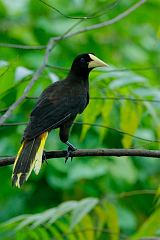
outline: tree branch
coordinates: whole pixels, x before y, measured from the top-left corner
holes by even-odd
[[[57,42],[61,40],[75,27],[80,23],[81,23],[82,20],[79,20],[79,21],[70,27],[65,33],[60,36],[58,41],[53,38],[50,38],[46,47],[45,53],[42,64],[41,65],[33,75],[33,78],[32,76],[31,80],[24,90],[24,92],[22,96],[10,106],[6,112],[0,117],[0,125],[2,125],[5,121],[11,114],[16,107],[26,98],[29,92],[33,86],[36,81],[38,80],[46,66],[47,65],[50,54],[53,48],[56,46]]]
[[[126,156],[130,156],[149,157],[160,158],[160,151],[158,150],[150,150],[132,149],[110,149],[100,148],[98,149],[80,149],[73,152],[71,152],[70,156],[73,157],[79,157],[98,156],[114,156],[119,157]],[[45,159],[59,158],[63,158],[66,157],[67,153],[67,151],[65,150],[56,150],[58,151],[53,151],[45,152]],[[10,165],[14,163],[15,157],[5,157],[0,159],[0,167]]]
[[[43,62],[41,65],[33,75],[33,78],[32,76],[31,80],[24,90],[24,94],[8,108],[8,109],[0,118],[0,125],[2,125],[5,121],[11,114],[16,107],[26,98],[29,92],[36,81],[40,76],[42,73],[44,69],[46,64],[49,57],[50,52],[53,47],[54,44],[52,39],[50,39],[47,45],[47,46]]]

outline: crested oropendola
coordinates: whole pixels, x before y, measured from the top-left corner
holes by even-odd
[[[12,184],[20,188],[23,183],[27,180],[33,169],[37,175],[40,170],[42,163],[42,159],[44,148],[45,142],[47,138],[49,132],[53,129],[60,128],[59,136],[62,142],[68,145],[68,153],[66,159],[69,157],[69,152],[75,150],[75,147],[68,141],[69,137],[69,132],[72,124],[77,114],[81,114],[89,103],[89,83],[88,78],[91,70],[96,67],[100,67],[107,66],[107,64],[97,58],[94,54],[90,53],[85,53],[77,56],[74,60],[68,75],[64,80],[55,82],[49,86],[43,91],[38,100],[33,110],[30,115],[30,119],[28,124],[24,132],[21,146],[16,157],[13,168],[12,180]]]

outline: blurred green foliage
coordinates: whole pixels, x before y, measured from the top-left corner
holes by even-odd
[[[137,157],[133,158],[129,157],[88,157],[83,159],[79,158],[65,164],[63,159],[54,159],[45,164],[37,177],[33,174],[21,190],[11,187],[11,167],[4,167],[0,169],[0,222],[0,239],[49,239],[51,236],[60,239],[121,239],[119,232],[135,240],[143,236],[160,236],[160,209],[155,204],[154,194],[149,194],[151,189],[156,191],[159,187],[160,161],[156,159]],[[97,124],[97,126],[76,123],[73,127],[70,139],[78,148],[126,148],[159,149],[160,129],[160,102],[149,102],[160,98],[159,78],[160,74],[160,26],[158,20],[160,5],[158,0],[147,2],[126,18],[110,26],[74,36],[58,43],[50,56],[48,64],[65,68],[69,68],[74,57],[78,54],[84,52],[93,52],[109,64],[111,68],[93,71],[90,76],[90,96],[104,99],[91,99],[88,107],[84,113],[75,120],[79,122]],[[76,20],[65,18],[39,1],[23,0],[0,0],[0,42],[24,45],[46,45],[50,37],[63,34]],[[44,50],[26,50],[0,47],[0,116],[17,99],[21,96],[33,73],[42,63],[44,55]],[[94,1],[74,0],[67,2],[63,0],[55,1],[48,0],[47,2],[62,11],[67,16],[88,16],[95,12],[106,12],[102,16],[84,21],[75,29],[112,19],[137,1],[119,1],[113,8],[109,8],[110,1],[98,0]],[[0,156],[11,156],[17,153],[25,125],[20,126],[0,126]],[[66,76],[67,71],[55,68],[47,67],[28,95],[37,97],[43,89],[57,79],[61,79]],[[19,105],[7,121],[11,123],[18,122],[26,122],[36,100],[27,99]],[[60,142],[57,129],[51,133],[47,141],[46,150],[63,149],[67,148]],[[138,190],[148,189],[148,194],[134,194]],[[123,97],[141,99],[150,100],[144,101],[124,100]],[[122,192],[129,192],[133,194],[120,197]],[[86,231],[80,231],[85,228],[100,230]],[[75,236],[68,234],[72,230],[77,232]],[[152,141],[148,141],[130,136],[132,135]],[[131,135],[121,134],[125,131]],[[10,218],[22,215],[17,218]]]

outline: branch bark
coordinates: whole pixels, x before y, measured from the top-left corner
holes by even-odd
[[[23,95],[12,104],[8,109],[0,118],[0,125],[2,125],[5,121],[17,107],[27,96],[29,92],[33,86],[34,84],[41,75],[43,71],[44,70],[48,60],[51,50],[53,47],[54,43],[52,39],[50,39],[47,45],[46,51],[44,57],[43,63],[41,65],[33,75],[33,78],[32,76],[31,80],[24,90],[24,91]]]
[[[110,149],[100,148],[98,149],[79,149],[73,152],[71,152],[70,156],[73,157],[79,157],[98,156],[114,156],[119,157],[126,156],[130,156],[149,157],[160,158],[160,151],[158,150],[150,150],[132,149]],[[53,151],[45,152],[45,158],[47,159],[58,158],[62,158],[66,157],[67,153],[67,151],[65,150],[56,150],[58,151]],[[0,159],[0,167],[10,165],[14,163],[15,157],[5,157]]]

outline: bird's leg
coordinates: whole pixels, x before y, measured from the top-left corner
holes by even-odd
[[[46,152],[47,151],[43,150],[42,159],[42,163],[46,162],[48,164],[46,156]]]
[[[76,150],[75,146],[71,144],[71,143],[67,141],[65,144],[68,146],[67,152],[67,156],[65,158],[65,164],[70,156],[70,153]],[[71,157],[71,162],[73,158],[74,157]]]

